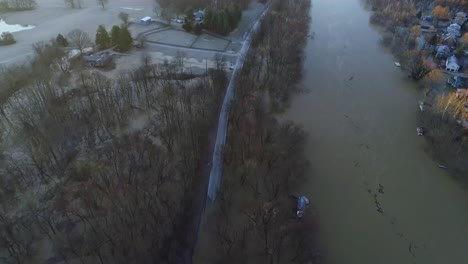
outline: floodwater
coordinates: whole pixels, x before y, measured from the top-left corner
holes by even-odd
[[[326,264],[405,264],[410,263],[433,264],[451,264],[468,263],[468,190],[454,180],[432,160],[425,151],[426,142],[416,134],[418,105],[421,94],[394,64],[394,58],[379,44],[380,36],[378,31],[369,25],[369,14],[358,0],[313,0],[311,31],[315,33],[314,39],[310,39],[306,51],[303,85],[310,91],[294,98],[285,118],[301,123],[309,134],[307,153],[311,166],[307,181],[298,193],[307,195],[318,212],[319,226],[318,242],[326,257]]]
[[[4,19],[0,19],[0,34],[4,33],[5,32],[9,32],[11,33],[26,30],[32,29],[35,27],[30,25],[25,26],[16,24],[7,24]]]

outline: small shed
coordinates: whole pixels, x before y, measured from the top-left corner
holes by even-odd
[[[145,25],[149,25],[151,23],[152,19],[151,17],[147,16],[141,19],[140,20],[140,24]]]
[[[458,59],[454,56],[452,56],[448,58],[446,62],[446,68],[444,68],[448,71],[454,72],[458,72],[460,68],[460,65],[458,63]]]

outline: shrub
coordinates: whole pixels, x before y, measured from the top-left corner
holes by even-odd
[[[68,41],[63,35],[59,34],[58,34],[56,38],[56,43],[61,46],[63,47],[67,47],[69,45]]]
[[[185,21],[185,22],[182,27],[183,27],[184,30],[188,32],[191,32],[192,30],[192,23],[189,21]]]
[[[202,34],[202,30],[203,28],[201,24],[197,24],[193,27],[195,28],[193,29],[195,34],[197,35],[201,35]]]
[[[3,32],[0,37],[0,45],[8,45],[15,44],[16,42],[13,35],[9,32]]]

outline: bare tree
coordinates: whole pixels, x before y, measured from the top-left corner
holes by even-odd
[[[66,3],[70,8],[74,9],[76,8],[81,9],[83,4],[82,0],[63,0],[65,1],[65,5]]]
[[[83,49],[88,46],[92,45],[92,43],[91,39],[88,34],[79,29],[74,29],[68,34],[68,38],[71,44],[80,50],[80,52],[83,52]]]
[[[97,3],[102,6],[102,9],[104,9],[106,4],[108,3],[108,0],[97,0]]]
[[[125,26],[128,26],[129,22],[129,14],[125,12],[120,12],[118,16],[122,21]]]

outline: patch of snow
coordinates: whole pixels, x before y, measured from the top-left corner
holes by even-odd
[[[5,32],[9,32],[11,33],[20,31],[33,29],[35,26],[30,25],[22,26],[24,25],[14,24],[8,24],[2,19],[0,19],[0,34]]]

